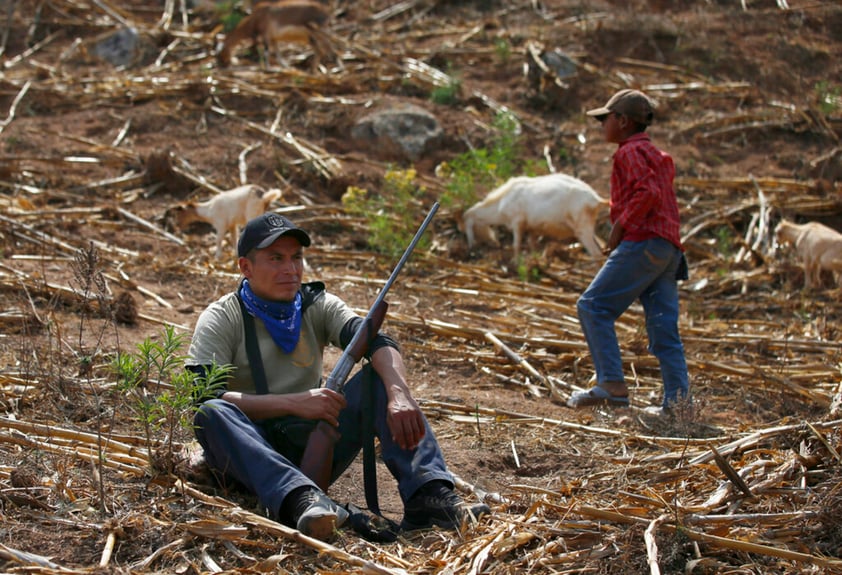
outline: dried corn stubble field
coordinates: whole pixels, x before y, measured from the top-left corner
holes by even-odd
[[[839,290],[828,277],[824,289],[806,293],[800,268],[787,251],[776,250],[768,230],[782,215],[837,223],[842,166],[839,91],[842,8],[831,2],[668,2],[335,2],[330,32],[343,64],[315,72],[293,57],[293,68],[265,70],[243,54],[238,65],[219,71],[213,57],[223,26],[213,10],[180,11],[181,1],[6,0],[1,93],[0,261],[2,425],[0,429],[0,558],[5,572],[50,573],[128,572],[633,573],[840,573],[840,435],[833,401],[840,385]],[[440,210],[430,231],[433,250],[416,254],[391,293],[387,329],[402,341],[416,392],[468,497],[486,497],[495,515],[457,534],[432,531],[376,546],[347,531],[331,546],[308,541],[261,517],[248,495],[207,485],[180,465],[175,476],[148,471],[149,453],[132,402],[115,392],[109,359],[148,338],[160,342],[165,323],[186,335],[202,308],[237,282],[233,261],[213,261],[213,232],[165,229],[164,212],[177,202],[248,182],[284,188],[283,204],[317,239],[308,256],[312,271],[364,312],[395,262],[367,249],[361,221],[345,215],[338,199],[349,185],[376,190],[386,169],[401,162],[382,150],[363,151],[347,137],[356,118],[387,103],[415,103],[436,113],[447,133],[441,145],[414,164],[430,205],[446,184],[432,173],[437,163],[489,143],[494,114],[505,105],[522,123],[522,157],[579,176],[606,195],[611,152],[582,112],[625,84],[645,88],[661,102],[652,137],[675,156],[692,279],[682,285],[682,328],[696,399],[695,414],[668,424],[646,420],[637,409],[657,401],[661,385],[635,308],[617,324],[633,389],[633,409],[571,411],[557,402],[588,382],[592,367],[575,316],[575,300],[599,267],[576,246],[528,256],[528,283],[510,265],[506,245],[468,252],[450,207]],[[123,24],[139,31],[138,57],[124,69],[96,58],[94,47]],[[559,49],[579,63],[575,76],[524,76],[523,67],[542,49]],[[361,471],[356,467],[330,491],[339,500],[364,504]],[[430,102],[440,72],[458,77],[461,89],[453,106]],[[378,471],[383,511],[396,518],[401,510],[384,469]],[[82,295],[85,256],[93,257],[102,280]],[[416,206],[419,224],[429,205]]]

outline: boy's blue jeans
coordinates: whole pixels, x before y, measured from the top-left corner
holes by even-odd
[[[316,486],[286,454],[279,453],[271,442],[270,420],[253,423],[236,405],[221,399],[210,399],[203,404],[194,417],[195,434],[205,453],[206,460],[210,467],[225,478],[235,480],[257,496],[262,508],[266,509],[270,517],[277,518],[283,499],[298,486]],[[374,399],[373,417],[375,434],[380,440],[382,459],[397,481],[401,498],[405,502],[425,483],[438,479],[453,483],[453,478],[447,469],[439,445],[431,428],[425,418],[426,434],[417,448],[411,451],[404,450],[394,442],[386,422],[386,395],[381,381],[375,373],[372,384]],[[340,414],[338,431],[342,435],[334,447],[332,482],[344,472],[361,450],[363,439],[361,435],[363,411],[372,407],[362,405],[362,369],[348,380],[343,391],[349,404]]]
[[[616,321],[638,298],[643,307],[650,351],[659,361],[664,388],[663,406],[668,407],[679,399],[689,395],[689,381],[683,345],[678,332],[679,300],[676,276],[681,272],[686,280],[686,264],[682,251],[665,239],[654,238],[638,242],[624,241],[612,251],[603,266],[577,302],[578,317],[591,353],[597,376],[597,383],[624,381],[622,360],[615,328]]]

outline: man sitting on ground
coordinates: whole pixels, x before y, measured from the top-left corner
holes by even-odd
[[[438,526],[450,529],[490,511],[486,504],[467,505],[453,489],[454,483],[431,427],[409,390],[404,364],[396,341],[381,332],[374,337],[365,356],[371,361],[347,381],[343,394],[320,386],[324,350],[328,344],[344,349],[364,321],[337,296],[326,291],[323,282],[303,283],[304,249],[312,243],[309,235],[283,216],[269,212],[248,222],[238,242],[238,264],[244,278],[236,289],[208,306],[198,319],[189,350],[188,369],[202,376],[215,365],[233,366],[229,379],[206,399],[195,416],[195,432],[210,467],[221,477],[234,479],[256,495],[267,515],[318,539],[326,539],[348,519],[348,512],[334,502],[299,468],[309,433],[320,420],[334,426],[340,435],[333,452],[331,482],[339,478],[363,447],[362,417],[370,410],[375,436],[380,440],[382,459],[397,482],[404,510],[401,528],[408,530]],[[363,404],[364,381],[371,381],[372,404]]]

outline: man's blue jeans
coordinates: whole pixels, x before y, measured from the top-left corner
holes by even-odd
[[[286,455],[278,452],[270,442],[270,421],[253,422],[236,406],[224,400],[213,399],[205,402],[194,416],[195,434],[204,451],[207,463],[224,478],[234,480],[256,495],[269,516],[277,519],[282,501],[292,490],[302,486],[316,486]],[[426,434],[417,448],[411,451],[404,450],[393,441],[386,422],[386,397],[381,380],[374,374],[372,385],[374,400],[373,416],[375,435],[380,439],[382,459],[397,481],[401,498],[405,502],[425,483],[437,479],[453,483],[453,477],[448,471],[434,433],[425,418]],[[347,381],[344,391],[348,404],[339,417],[339,431],[341,436],[334,448],[332,482],[346,470],[361,450],[363,439],[361,435],[363,409],[370,410],[370,406],[362,406],[362,369]]]
[[[655,238],[638,242],[624,241],[612,251],[603,266],[577,302],[578,317],[591,353],[597,376],[597,383],[624,381],[622,360],[614,323],[637,299],[641,302],[645,315],[645,322],[649,343],[648,349],[659,361],[664,388],[663,406],[668,407],[680,398],[689,395],[689,382],[684,350],[678,331],[679,304],[677,278],[680,271],[685,273],[682,279],[686,278],[686,263],[682,251],[665,239]]]

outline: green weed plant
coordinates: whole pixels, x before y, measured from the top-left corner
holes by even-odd
[[[167,472],[173,472],[177,461],[175,450],[177,440],[184,431],[192,429],[192,420],[200,399],[222,385],[232,370],[231,366],[213,365],[204,377],[199,377],[184,368],[186,357],[180,353],[185,343],[185,334],[176,334],[173,326],[165,326],[160,343],[149,338],[137,345],[135,353],[118,353],[112,361],[112,370],[118,377],[117,390],[130,398],[128,405],[143,426],[151,470],[160,469]],[[164,431],[163,445],[156,444],[154,439],[158,431]]]
[[[394,257],[400,257],[410,243],[423,218],[419,216],[420,209],[425,189],[415,183],[417,172],[413,169],[400,170],[390,169],[385,172],[383,186],[378,194],[365,189],[351,186],[342,197],[342,203],[349,214],[361,217],[365,220],[368,233],[367,243],[372,250]],[[429,238],[424,234],[417,244],[417,249],[422,250],[429,246]]]
[[[434,103],[441,105],[454,106],[459,103],[461,90],[461,81],[457,79],[454,79],[445,85],[434,88],[430,95],[430,100]]]
[[[227,0],[223,2],[217,3],[216,10],[218,18],[223,25],[223,30],[227,33],[234,29],[237,26],[244,16],[244,14],[238,2],[231,0]]]
[[[467,207],[478,201],[481,192],[489,191],[515,175],[530,175],[533,171],[531,165],[521,162],[520,126],[516,118],[508,113],[502,112],[497,114],[492,125],[492,136],[489,147],[472,149],[456,157],[447,163],[448,180],[445,191],[440,201],[443,207]]]
[[[820,111],[826,115],[831,115],[842,108],[842,85],[829,81],[821,81],[815,87],[815,91]]]
[[[494,47],[496,55],[502,64],[506,64],[510,61],[512,53],[512,48],[510,44],[507,39],[503,38],[497,38],[494,42]]]

